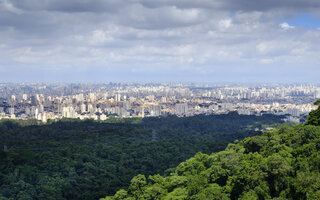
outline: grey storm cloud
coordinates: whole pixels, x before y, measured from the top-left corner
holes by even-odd
[[[13,5],[19,9],[26,10],[34,11],[45,10],[50,11],[71,12],[114,12],[119,9],[125,6],[125,2],[121,0],[107,0],[109,1],[101,0],[70,0],[72,1],[58,0],[53,1],[51,0],[34,0],[26,1],[15,0],[11,1]]]
[[[297,10],[301,11],[317,10],[320,6],[320,1],[314,0],[270,0],[266,1],[262,0],[241,0],[237,1],[233,0],[218,1],[206,0],[192,1],[194,0],[130,0],[126,1],[122,0],[67,0],[30,0],[26,1],[16,0],[1,0],[0,26],[12,26],[18,29],[29,31],[40,32],[48,30],[46,34],[52,33],[51,27],[62,25],[63,27],[67,23],[72,26],[76,26],[80,24],[103,23],[117,23],[143,29],[154,29],[173,28],[183,26],[190,26],[205,22],[221,13],[248,12],[259,11],[264,12],[272,10],[279,10],[283,11],[279,13],[271,13],[271,15],[276,15],[294,12]]]
[[[304,29],[288,23],[287,20],[301,13],[305,13],[319,17],[320,0],[227,0],[221,1],[209,0],[68,0],[0,0],[0,79],[6,74],[27,73],[39,72],[56,74],[65,73],[84,74],[89,70],[95,70],[100,73],[112,76],[120,73],[143,76],[147,73],[154,78],[159,74],[168,74],[168,77],[173,77],[177,74],[185,75],[195,74],[197,78],[204,76],[225,76],[225,72],[232,74],[225,77],[235,77],[239,74],[247,74],[251,76],[258,74],[269,74],[269,79],[281,68],[282,72],[289,71],[294,76],[301,74],[303,66],[320,72],[318,66],[320,62],[317,56],[320,52],[319,47],[320,30],[316,29]],[[294,73],[291,69],[298,69]],[[313,74],[304,77],[314,76]]]
[[[12,0],[11,3],[17,8],[25,10],[48,10],[66,12],[113,12],[133,4],[140,4],[146,7],[153,8],[157,8],[163,6],[175,6],[179,8],[196,8],[219,9],[223,9],[235,11],[239,10],[246,11],[266,11],[271,9],[286,8],[293,8],[298,10],[320,8],[320,2],[316,0],[267,0],[269,1],[261,0],[226,0],[222,1],[210,0],[200,0],[196,1],[190,0],[126,0],[128,1],[120,0],[71,0],[67,1],[63,0],[30,0],[26,1],[16,0]]]

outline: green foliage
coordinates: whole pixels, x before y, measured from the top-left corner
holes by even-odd
[[[184,199],[189,195],[197,195],[206,186],[217,182],[225,185],[230,170],[218,166],[211,169],[211,174],[202,174],[201,177],[192,178],[192,176],[200,173],[210,166],[212,162],[206,154],[197,154],[192,162],[179,165],[179,169],[174,169],[178,164],[199,152],[207,153],[216,152],[224,149],[229,142],[260,133],[248,130],[248,126],[255,126],[259,124],[268,124],[281,123],[281,117],[269,115],[260,117],[254,116],[241,116],[233,113],[228,115],[199,116],[184,118],[180,118],[173,116],[156,118],[134,119],[125,119],[113,118],[106,121],[100,121],[72,119],[63,119],[57,122],[51,121],[45,125],[35,121],[24,121],[4,120],[0,121],[0,147],[7,146],[8,151],[0,151],[0,199],[98,199],[107,195],[116,194],[106,199],[134,199],[138,197],[142,199]],[[223,197],[225,191],[220,188],[213,187],[199,196],[210,194]],[[218,157],[224,160],[227,166],[231,166],[238,162],[238,158],[230,154],[228,158]],[[176,174],[168,178],[159,176],[165,174]],[[178,189],[181,187],[190,187],[190,190]],[[222,177],[217,177],[214,172],[219,172]],[[139,173],[150,177],[137,176]],[[231,151],[241,151],[234,149],[230,146]],[[134,177],[130,186],[131,177]],[[123,189],[129,186],[128,191]],[[206,177],[210,177],[209,182]],[[159,175],[149,176],[155,174]]]
[[[306,125],[311,125],[320,126],[320,99],[318,100],[315,102],[314,101],[314,105],[317,105],[318,107],[317,109],[310,112],[308,118],[307,116],[307,120]]]
[[[318,99],[315,103],[314,101],[314,105],[316,105],[320,106],[320,99]]]
[[[153,193],[152,199],[186,199],[190,200],[197,199],[227,199],[255,200],[270,199],[320,199],[320,157],[319,153],[320,147],[320,126],[299,125],[293,127],[283,126],[279,129],[267,132],[260,136],[254,136],[243,140],[235,144],[231,144],[223,151],[209,155],[198,153],[193,157],[178,165],[174,173],[168,176],[150,176],[147,180],[143,179],[143,187],[139,187],[139,193],[131,189],[123,198],[148,199],[144,196],[155,186],[157,189],[158,193]],[[131,183],[130,188],[135,187]]]

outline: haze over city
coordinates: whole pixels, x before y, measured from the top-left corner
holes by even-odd
[[[279,0],[257,1],[243,0],[237,1],[181,0],[161,1],[133,0],[129,1],[119,0],[102,1],[98,0],[65,1],[59,0],[52,1],[34,0],[27,1],[9,0],[0,0],[0,82],[178,82],[318,82],[320,56],[320,17],[319,13],[320,1],[308,0]]]

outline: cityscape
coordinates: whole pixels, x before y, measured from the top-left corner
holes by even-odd
[[[284,115],[286,121],[295,123],[304,122],[308,113],[317,108],[313,103],[315,100],[320,98],[320,86],[314,84],[286,85],[276,84],[248,86],[239,84],[227,85],[189,84],[122,84],[118,83],[100,84],[18,84],[1,83],[0,86],[0,118],[17,119],[25,120],[30,119],[35,119],[45,123],[49,120],[58,120],[64,118],[77,118],[82,119],[105,120],[111,117],[117,118],[150,117],[155,117],[173,115],[180,117],[197,115],[224,114],[234,111],[241,115],[255,115],[260,116],[264,114]]]

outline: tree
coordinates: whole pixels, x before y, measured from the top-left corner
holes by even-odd
[[[317,105],[318,107],[317,109],[310,112],[307,118],[306,125],[311,125],[320,126],[320,99],[318,100],[315,102],[314,101],[314,105]]]
[[[136,176],[131,180],[131,183],[129,187],[129,192],[131,193],[137,198],[143,194],[143,187],[147,184],[146,179],[147,178],[143,175],[140,174]]]

